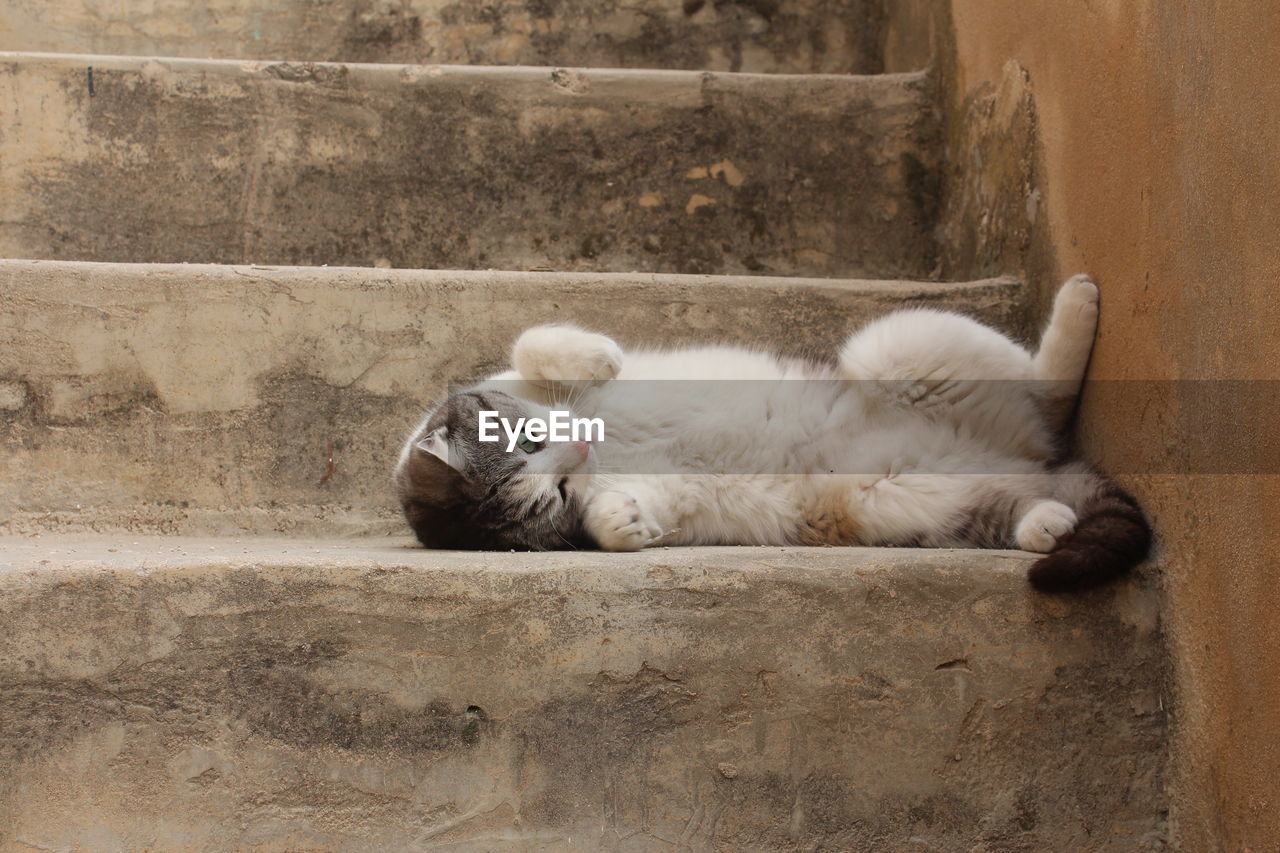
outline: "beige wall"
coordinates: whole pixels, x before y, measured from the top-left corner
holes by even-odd
[[[1037,183],[1043,193],[1037,250],[1025,254],[1028,275],[1054,278],[1086,270],[1098,280],[1103,294],[1102,322],[1090,379],[1280,379],[1280,3],[1261,0],[951,0],[952,59],[944,62],[954,103],[1005,79],[1010,59],[1028,71],[1038,122]],[[1081,426],[1086,452],[1116,470],[1141,495],[1159,526],[1179,726],[1171,793],[1175,834],[1186,850],[1276,850],[1280,844],[1280,596],[1276,554],[1280,539],[1280,477],[1252,474],[1175,473],[1195,452],[1235,439],[1234,459],[1262,471],[1276,456],[1256,450],[1264,439],[1275,448],[1276,392],[1246,399],[1238,410],[1197,403],[1194,394],[1175,406],[1166,393],[1151,406],[1137,402],[1148,384],[1117,394],[1113,384],[1085,395]]]

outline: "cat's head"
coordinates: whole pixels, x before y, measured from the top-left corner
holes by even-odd
[[[590,443],[537,441],[522,433],[513,447],[501,426],[497,430],[499,441],[480,441],[480,412],[495,412],[513,427],[522,418],[549,418],[549,409],[501,392],[475,390],[452,394],[430,414],[404,447],[394,478],[402,508],[417,537],[426,547],[489,550],[546,550],[576,546],[581,540],[583,504],[581,496],[594,473],[595,456]]]

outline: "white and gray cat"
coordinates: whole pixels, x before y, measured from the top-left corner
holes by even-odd
[[[801,544],[1019,548],[1045,554],[1030,570],[1031,583],[1045,590],[1083,589],[1124,574],[1150,550],[1151,532],[1138,504],[1116,484],[1082,464],[1057,461],[1058,438],[1078,394],[1097,326],[1098,290],[1089,278],[1077,275],[1061,287],[1038,351],[1033,354],[998,332],[962,315],[927,309],[903,310],[877,319],[850,336],[832,364],[804,362],[732,346],[624,351],[610,338],[569,326],[540,326],[523,332],[512,351],[513,369],[451,396],[427,413],[404,447],[393,477],[409,524],[426,547],[481,549],[552,549],[588,547],[627,552],[651,545],[768,545]],[[490,411],[508,419],[542,417],[570,402],[577,416],[601,418],[607,440],[550,442],[525,434],[514,445],[479,441],[479,412]]]

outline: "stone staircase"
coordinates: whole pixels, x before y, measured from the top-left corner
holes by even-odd
[[[1029,293],[1016,278],[935,282],[942,132],[929,72],[881,74],[877,46],[888,10],[879,0],[391,0],[9,1],[0,17],[0,258],[0,387],[0,850],[692,850],[989,851],[1163,849],[1166,683],[1156,596],[1141,579],[1074,599],[1033,595],[1022,577],[1031,557],[1015,552],[776,548],[658,549],[638,554],[461,554],[413,548],[390,495],[388,472],[407,427],[447,383],[495,368],[520,328],[565,317],[629,341],[751,340],[793,353],[829,352],[855,323],[903,304],[947,305],[1025,337],[1034,326]]]

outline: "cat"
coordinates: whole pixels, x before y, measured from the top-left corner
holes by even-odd
[[[405,517],[423,545],[435,548],[540,550],[596,547],[609,551],[635,551],[650,545],[838,545],[1018,548],[1046,555],[1030,567],[1029,581],[1042,591],[1084,589],[1121,576],[1146,557],[1152,534],[1138,503],[1117,485],[1080,462],[1058,462],[1059,440],[1074,407],[1096,332],[1099,290],[1087,276],[1076,276],[1061,286],[1036,353],[969,317],[933,309],[904,309],[876,319],[849,337],[831,365],[779,357],[756,350],[723,346],[625,352],[610,338],[568,325],[539,326],[526,330],[513,345],[511,370],[450,396],[428,412],[404,445],[393,476]],[[575,415],[597,416],[608,430],[604,441],[552,441],[531,430],[497,442],[480,440],[480,418],[546,418],[568,404]]]

